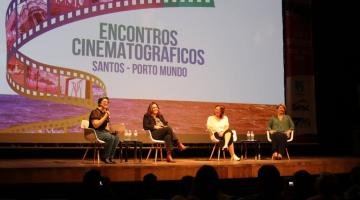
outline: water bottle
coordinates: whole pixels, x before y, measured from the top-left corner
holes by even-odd
[[[124,131],[124,139],[125,141],[128,140],[128,130],[126,128]]]
[[[247,135],[246,140],[250,140],[251,139],[250,135],[250,131],[247,131],[246,137]]]
[[[124,134],[126,142],[127,141],[131,140],[131,134],[132,136],[131,130],[129,130],[125,129],[125,133]]]
[[[137,140],[138,133],[136,129],[135,129],[133,134],[134,138],[134,140]]]
[[[132,138],[132,133],[130,129],[128,132],[129,140],[133,139]]]

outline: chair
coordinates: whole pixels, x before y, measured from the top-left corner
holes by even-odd
[[[150,130],[144,130],[146,131],[148,136],[151,143],[151,146],[148,153],[146,160],[148,160],[148,159],[150,155],[152,150],[155,149],[155,155],[154,162],[158,162],[157,161],[158,150],[160,150],[160,156],[161,160],[163,160],[163,156],[162,151],[164,144],[165,146],[165,141],[161,140],[157,140],[153,138]]]
[[[209,160],[211,160],[213,156],[214,150],[215,152],[216,146],[218,149],[218,160],[220,160],[220,156],[221,146],[219,144],[220,141],[219,140],[215,138],[214,133],[212,133],[212,132],[208,130],[210,133],[210,138],[211,140],[214,144],[211,154],[209,158]],[[236,142],[237,140],[237,135],[236,130],[232,130],[233,136],[233,142]],[[223,156],[225,160],[226,158],[225,153],[223,150]]]
[[[292,130],[290,134],[290,136],[287,140],[287,143],[292,142],[294,137],[294,130]],[[271,135],[270,131],[267,130],[266,132],[267,136],[267,140],[270,142],[272,142],[270,135]],[[285,148],[288,160],[290,160],[290,158],[287,147]]]
[[[89,127],[89,121],[87,120],[82,120],[81,123],[81,127],[84,131],[84,138],[88,141],[94,145],[94,154],[93,161],[95,164],[96,155],[97,157],[97,162],[99,165],[100,159],[100,149],[101,147],[105,142],[99,139],[96,134],[95,130],[91,128],[87,128]],[[83,157],[82,160],[84,160],[87,154],[90,147],[87,147],[87,148]]]

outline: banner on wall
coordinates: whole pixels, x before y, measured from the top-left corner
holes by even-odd
[[[285,10],[285,36],[286,40],[285,44],[286,48],[285,52],[286,52],[285,62],[286,68],[286,95],[287,105],[289,105],[288,111],[291,115],[296,125],[297,133],[298,135],[305,134],[315,134],[317,131],[316,121],[314,76],[313,61],[312,31],[311,12],[311,4],[307,1],[299,1],[296,3],[287,2]]]

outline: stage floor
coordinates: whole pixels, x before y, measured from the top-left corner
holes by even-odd
[[[278,168],[282,176],[290,176],[299,170],[306,170],[311,174],[316,175],[322,172],[340,173],[349,173],[353,167],[360,165],[360,158],[317,157],[294,157],[290,160],[273,160],[269,159],[259,160],[251,160],[231,161],[222,159],[219,161],[216,159],[209,161],[208,158],[189,158],[175,159],[177,163],[168,163],[165,161],[159,161],[155,163],[153,159],[139,161],[130,160],[126,162],[118,160],[116,164],[93,164],[93,160],[69,159],[6,159],[0,160],[0,184],[33,183],[74,183],[81,182],[85,172],[91,169],[95,168],[101,171],[102,175],[110,178],[112,182],[133,181],[141,181],[144,175],[151,173],[155,174],[159,180],[179,180],[185,175],[195,176],[197,170],[203,165],[210,165],[215,167],[220,177],[224,179],[241,178],[249,178],[256,177],[258,169],[263,165],[268,164],[273,164]]]

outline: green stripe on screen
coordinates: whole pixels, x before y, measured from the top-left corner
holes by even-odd
[[[215,5],[214,0],[163,0],[164,2],[165,7],[215,7]]]

